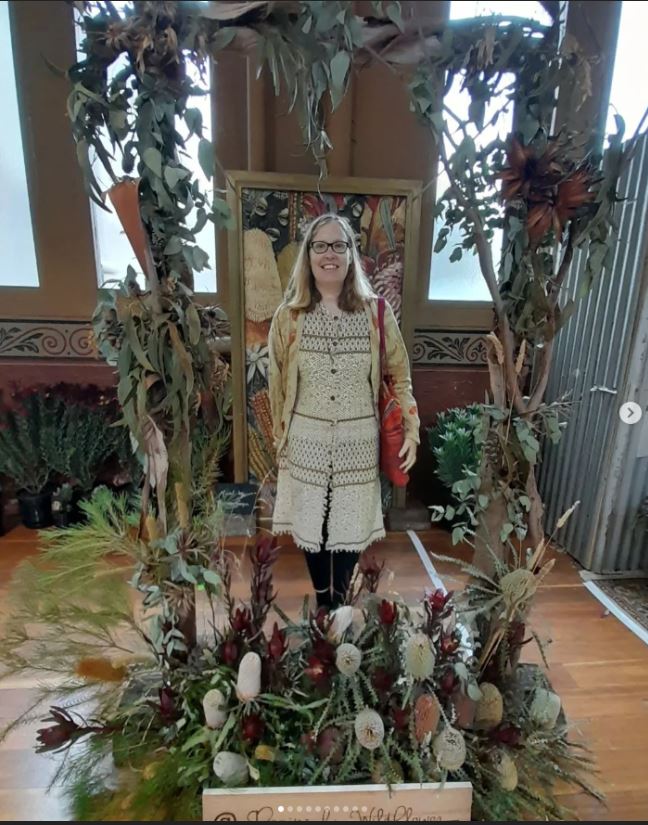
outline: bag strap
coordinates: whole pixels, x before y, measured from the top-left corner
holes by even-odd
[[[385,350],[386,352],[385,343],[384,319],[385,307],[385,298],[382,296],[378,296],[378,321],[380,345],[380,355],[381,373],[384,373],[385,359]]]

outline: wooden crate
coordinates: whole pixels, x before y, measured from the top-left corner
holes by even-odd
[[[471,817],[472,787],[470,783],[449,782],[442,785],[435,783],[393,785],[391,789],[384,785],[353,785],[273,788],[211,789],[203,792],[203,821],[469,821]]]

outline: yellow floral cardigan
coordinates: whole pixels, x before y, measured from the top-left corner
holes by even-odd
[[[276,311],[272,321],[268,339],[269,353],[269,390],[276,452],[279,457],[285,444],[297,395],[298,365],[298,355],[305,312],[290,309],[283,303]],[[405,436],[420,444],[418,410],[413,394],[408,356],[399,327],[390,304],[385,300],[384,327],[387,371],[393,378],[395,391],[401,404],[403,412]],[[375,410],[378,417],[378,400],[381,376],[380,371],[380,343],[378,323],[378,301],[372,298],[364,307],[370,319],[371,358],[371,381]]]

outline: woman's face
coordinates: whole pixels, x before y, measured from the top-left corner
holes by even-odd
[[[341,288],[350,266],[351,256],[348,239],[341,225],[335,221],[329,221],[318,228],[311,239],[309,251],[309,256],[311,268],[316,284],[326,287],[337,286]],[[334,249],[330,244],[338,244],[340,248]],[[322,243],[322,250],[317,246]]]

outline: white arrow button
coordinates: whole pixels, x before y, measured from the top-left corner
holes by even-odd
[[[642,418],[642,408],[635,402],[626,402],[619,408],[619,416],[622,422],[628,424],[635,424]]]

